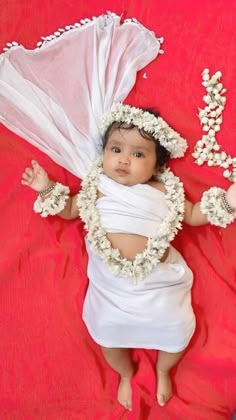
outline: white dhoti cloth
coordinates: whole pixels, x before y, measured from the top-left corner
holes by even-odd
[[[191,271],[178,251],[171,246],[167,260],[163,263],[159,263],[154,271],[138,284],[131,283],[128,279],[112,274],[104,263],[101,258],[94,255],[90,248],[88,241],[86,244],[89,257],[88,270],[89,284],[83,308],[83,319],[93,340],[104,347],[157,349],[169,352],[179,352],[187,346],[195,330],[195,318],[191,304],[191,289],[193,278]]]

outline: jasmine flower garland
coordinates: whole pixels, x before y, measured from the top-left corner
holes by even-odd
[[[177,233],[182,227],[182,222],[184,214],[184,203],[185,199],[183,185],[177,177],[168,169],[157,177],[164,185],[166,190],[165,195],[168,208],[168,213],[164,220],[160,225],[158,229],[157,236],[153,238],[148,238],[147,245],[143,252],[137,254],[134,260],[132,261],[122,257],[118,249],[112,248],[111,244],[107,237],[105,232],[101,225],[99,214],[96,207],[98,184],[99,175],[103,172],[102,165],[102,160],[100,157],[93,165],[82,183],[82,189],[78,195],[77,202],[80,217],[85,222],[85,227],[88,231],[87,238],[91,245],[94,253],[102,258],[112,273],[129,278],[135,283],[144,278],[153,270],[160,261],[166,250]]]

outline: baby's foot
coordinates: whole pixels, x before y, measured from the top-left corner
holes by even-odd
[[[172,395],[172,388],[171,379],[169,373],[170,372],[165,372],[158,369],[157,370],[157,400],[160,406],[164,406],[171,397]]]
[[[121,377],[118,389],[117,398],[119,403],[127,409],[131,411],[132,409],[132,392],[131,381],[131,377]]]

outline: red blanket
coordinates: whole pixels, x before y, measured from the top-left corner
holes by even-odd
[[[132,414],[127,412],[116,402],[117,375],[106,365],[99,348],[89,336],[81,318],[83,300],[87,285],[86,270],[87,258],[83,242],[84,231],[80,221],[65,222],[56,217],[43,220],[31,210],[36,194],[20,184],[21,173],[34,157],[49,170],[51,177],[71,186],[72,192],[78,191],[80,181],[23,140],[1,127],[0,135],[1,229],[0,284],[1,331],[0,360],[1,371],[0,384],[0,419],[42,419],[46,420],[89,419],[118,419],[211,420],[230,419],[236,407],[236,300],[235,296],[236,282],[235,270],[236,252],[235,246],[236,222],[226,229],[209,226],[195,228],[185,227],[174,244],[183,254],[194,272],[193,303],[197,319],[196,332],[182,360],[173,371],[174,396],[164,408],[159,407],[155,399],[155,384],[154,367],[156,351],[134,350],[134,357],[140,364],[133,382],[134,392],[134,406]],[[235,81],[236,40],[235,29],[236,3],[229,0],[200,0],[196,2],[168,0],[162,1],[122,0],[80,1],[14,0],[6,3],[0,14],[0,44],[3,48],[7,42],[15,40],[32,49],[41,36],[50,34],[58,28],[75,22],[84,17],[90,17],[111,10],[126,17],[135,17],[158,35],[166,38],[163,46],[165,53],[139,74],[136,85],[127,101],[135,105],[156,107],[168,123],[188,139],[189,148],[186,157],[172,163],[172,169],[183,179],[188,197],[194,201],[199,199],[203,191],[213,185],[228,187],[229,182],[223,178],[221,168],[195,165],[191,154],[195,143],[203,134],[197,117],[198,107],[204,107],[202,99],[205,92],[201,82],[201,72],[207,66],[213,73],[220,69],[223,74],[222,80],[227,90],[227,101],[218,142],[227,153],[236,156]]]

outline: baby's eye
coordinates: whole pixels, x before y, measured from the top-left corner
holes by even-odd
[[[120,148],[115,146],[114,146],[110,149],[115,153],[120,153]]]
[[[135,152],[134,155],[135,157],[140,158],[144,156],[143,153],[139,152]]]

